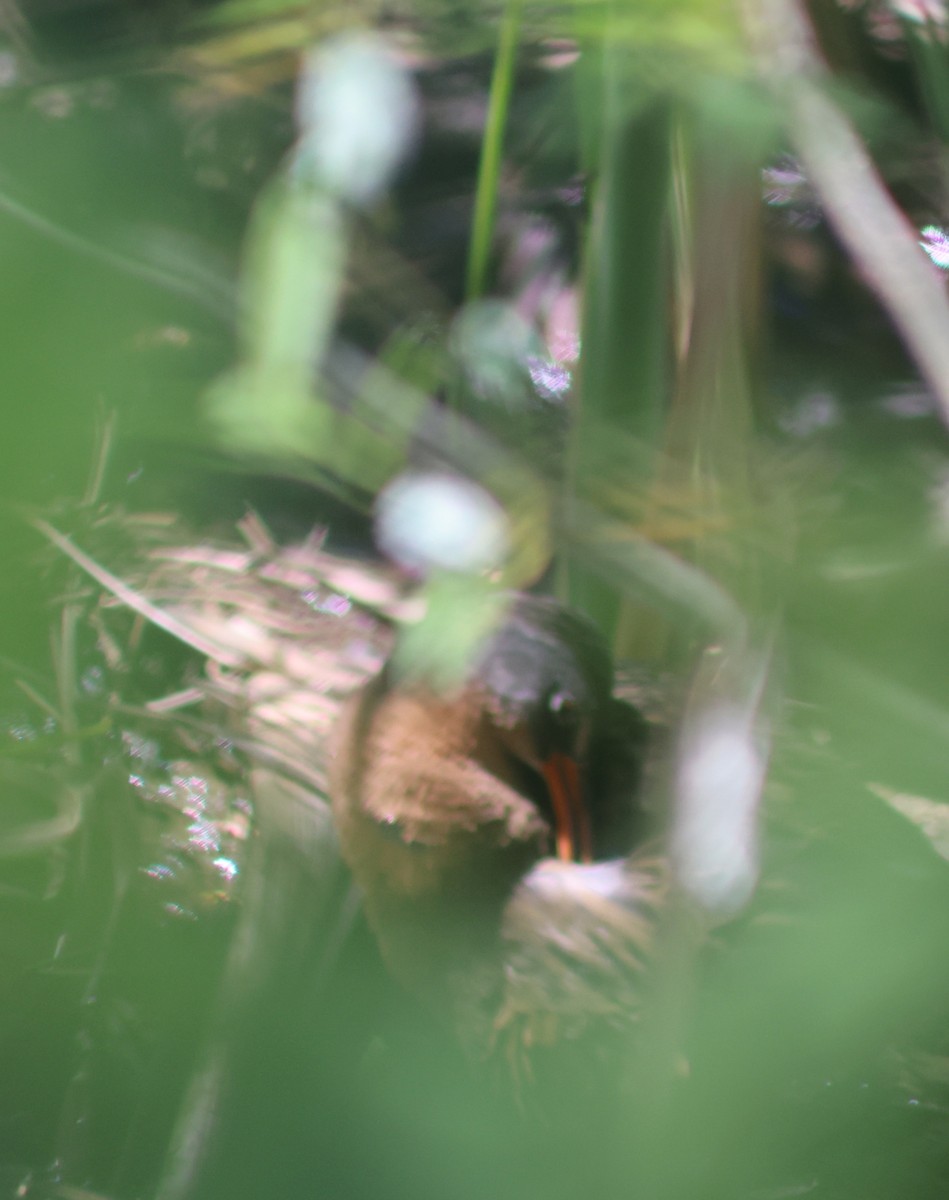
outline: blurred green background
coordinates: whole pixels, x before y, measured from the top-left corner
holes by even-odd
[[[949,1182],[949,990],[945,748],[949,731],[949,373],[944,269],[949,261],[949,32],[941,3],[585,0],[557,6],[406,0],[390,5],[15,0],[0,6],[0,286],[5,432],[0,441],[0,524],[7,549],[0,591],[0,821],[0,1195],[122,1198],[494,1196],[836,1197],[944,1196]],[[596,618],[620,657],[672,676],[676,710],[692,720],[724,697],[772,740],[758,894],[680,976],[659,980],[689,1054],[687,1082],[635,1063],[622,1095],[578,1105],[575,1128],[533,1117],[470,1076],[457,1049],[389,985],[358,920],[327,829],[248,840],[233,890],[185,856],[160,876],[190,786],[221,829],[253,813],[241,762],[222,730],[143,732],[132,710],[186,681],[191,658],[158,639],[127,668],[69,603],[81,578],[29,525],[37,512],[106,559],[123,557],[96,526],[106,511],[177,513],[201,536],[223,535],[250,506],[287,540],[323,522],[339,549],[366,554],[375,497],[407,468],[462,474],[494,499],[508,539],[490,568],[508,586],[546,585]],[[459,638],[482,610],[485,572],[454,564],[427,586]],[[695,665],[711,641],[727,666],[710,685]],[[249,938],[251,971],[234,966],[239,938]],[[754,691],[769,646],[765,701]]]

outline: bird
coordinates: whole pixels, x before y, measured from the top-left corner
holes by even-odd
[[[644,838],[644,815],[638,798],[650,735],[648,722],[635,706],[613,696],[613,666],[604,640],[592,621],[547,597],[513,595],[503,620],[477,652],[461,685],[442,691],[424,678],[399,675],[391,661],[344,706],[330,741],[329,790],[342,855],[362,891],[366,915],[389,974],[451,1027],[472,1058],[504,1062],[520,1081],[535,1075],[538,1056],[563,1043],[585,1043],[589,1034],[606,1027],[629,1030],[640,1011],[639,987],[666,885],[664,860]]]
[[[267,872],[290,888],[288,854],[315,893],[310,923],[294,917],[292,941],[305,943],[311,923],[333,927],[338,875],[327,865],[338,849],[362,895],[365,916],[386,969],[403,991],[439,1016],[472,1061],[497,1063],[518,1079],[536,1072],[541,1057],[611,1029],[626,1034],[640,1022],[641,988],[670,875],[642,803],[644,763],[658,760],[654,695],[645,706],[649,721],[617,686],[607,643],[591,620],[548,597],[511,593],[500,622],[476,652],[461,686],[447,691],[396,666],[396,630],[419,619],[419,605],[397,572],[330,553],[319,536],[300,546],[278,547],[258,521],[247,519],[240,528],[248,549],[158,544],[122,597],[160,597],[164,623],[206,657],[206,680],[197,690],[206,711],[232,727],[250,761],[256,838],[282,865]],[[337,933],[319,957],[321,975],[329,973],[345,934]],[[76,558],[77,550],[61,537],[56,544]],[[194,688],[180,702],[194,703]]]
[[[940,925],[919,918],[946,912],[944,864],[916,829],[868,804],[861,771],[821,741],[787,736],[770,819],[767,870],[754,907],[725,927],[690,929],[692,913],[650,827],[666,778],[675,802],[675,754],[683,755],[681,700],[672,688],[643,705],[648,722],[618,684],[597,630],[577,614],[536,596],[510,596],[506,615],[473,659],[463,685],[446,694],[391,659],[396,626],[417,616],[416,597],[376,565],[331,555],[317,539],[281,548],[248,520],[244,547],[171,542],[164,522],[156,528],[157,545],[120,581],[63,537],[50,539],[99,584],[92,621],[104,645],[140,655],[141,620],[173,634],[201,656],[186,688],[151,702],[137,717],[148,733],[180,748],[148,768],[190,784],[154,792],[164,813],[172,802],[185,804],[172,864],[182,857],[202,870],[185,870],[175,884],[188,929],[208,932],[206,880],[236,867],[238,887],[214,887],[215,902],[232,913],[225,975],[196,1064],[183,1061],[179,1020],[149,1032],[165,1074],[192,1080],[171,1133],[153,1075],[136,1068],[114,1095],[86,1086],[117,1062],[138,1063],[127,1051],[127,1012],[136,1013],[155,972],[131,984],[119,973],[65,1110],[56,1170],[88,1187],[91,1147],[135,1147],[126,1159],[157,1160],[167,1143],[169,1167],[160,1194],[169,1200],[300,1188],[302,1145],[325,1170],[327,1161],[357,1171],[371,1160],[375,1189],[412,1159],[421,1165],[413,1190],[676,1195],[776,1195],[788,1189],[783,1158],[776,1178],[748,1151],[749,1130],[766,1143],[778,1128],[811,1179],[824,1168],[828,1080],[848,1116],[847,1079],[859,1080],[861,1102],[851,1115],[862,1131],[867,1123],[865,1080],[874,1082],[881,1124],[872,1126],[872,1143],[890,1147],[891,1114],[898,1112],[910,1070],[914,1121],[939,1084],[924,1076],[940,1057],[917,1054],[944,1011],[945,973],[933,973]],[[137,945],[167,936],[167,874],[148,867],[122,913]],[[493,1089],[469,1088],[451,1039],[543,1119],[514,1121]],[[169,850],[151,819],[141,836],[113,840],[125,854],[134,845],[137,863],[154,864]],[[194,814],[195,783],[230,785],[234,802]],[[129,736],[131,778],[142,784],[149,741]],[[117,1187],[110,1156],[99,1190],[154,1191],[148,1180]],[[653,713],[654,699],[677,731],[669,756]],[[338,864],[337,843],[361,892],[368,922],[363,924],[346,871]],[[371,1128],[373,1152],[339,1130]],[[833,1143],[848,1173],[855,1142]],[[120,824],[138,808],[105,806]],[[450,1035],[442,1038],[423,1014],[435,1013]]]

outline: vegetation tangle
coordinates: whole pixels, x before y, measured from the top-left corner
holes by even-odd
[[[130,6],[113,0],[20,0],[0,12],[0,293],[8,403],[0,515],[8,545],[0,658],[0,930],[0,1194],[36,1198],[425,1197],[943,1197],[949,1180],[947,671],[949,340],[949,16],[940,0],[501,0],[403,0],[383,8],[246,0]]]

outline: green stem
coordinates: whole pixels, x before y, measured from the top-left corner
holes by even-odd
[[[487,119],[481,150],[467,274],[467,300],[476,299],[484,294],[494,230],[502,151],[512,88],[517,43],[520,26],[522,0],[508,0],[502,20],[489,97]]]

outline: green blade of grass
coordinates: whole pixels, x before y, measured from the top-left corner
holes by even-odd
[[[485,293],[496,216],[498,187],[504,138],[513,83],[514,66],[521,19],[521,0],[509,0],[503,14],[488,103],[486,126],[481,149],[467,275],[467,298],[472,301]]]

